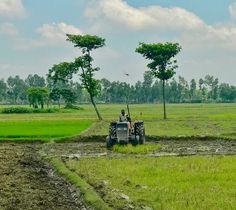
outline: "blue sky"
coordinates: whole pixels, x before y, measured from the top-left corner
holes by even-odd
[[[236,0],[210,0],[206,1],[200,0],[147,0],[59,0],[0,0],[0,78],[6,78],[10,75],[18,75],[25,77],[29,74],[45,75],[53,65],[65,61],[73,61],[75,57],[79,55],[79,51],[73,48],[72,44],[65,40],[65,33],[84,34],[96,34],[106,38],[106,47],[96,50],[93,54],[95,58],[95,64],[102,69],[97,73],[97,78],[105,77],[111,80],[126,80],[124,73],[129,72],[131,76],[130,82],[134,82],[143,78],[143,74],[146,69],[146,60],[134,51],[140,41],[149,43],[162,42],[180,42],[182,50],[178,57],[179,68],[176,75],[182,75],[188,80],[203,77],[207,74],[219,77],[220,81],[236,85],[236,73],[235,69],[236,63]]]

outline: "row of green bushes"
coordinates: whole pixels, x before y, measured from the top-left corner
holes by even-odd
[[[1,110],[1,113],[6,114],[12,114],[16,113],[14,114],[29,113],[53,113],[60,112],[60,109],[56,108],[39,109],[30,108],[26,107],[6,107]]]

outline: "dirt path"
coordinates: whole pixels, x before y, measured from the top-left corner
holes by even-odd
[[[50,166],[42,161],[37,154],[38,149],[42,146],[35,144],[23,144],[1,143],[0,146],[0,210],[65,210],[88,209],[83,203],[78,190],[69,184],[62,178],[58,176]]]

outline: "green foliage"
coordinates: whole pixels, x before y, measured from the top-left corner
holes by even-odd
[[[65,101],[66,105],[66,106],[70,107],[68,106],[73,106],[72,104],[76,102],[77,97],[76,93],[72,90],[67,88],[64,88],[60,90],[60,94],[61,94]]]
[[[177,65],[177,60],[172,59],[180,52],[181,48],[179,44],[177,43],[170,43],[166,43],[150,44],[140,43],[140,46],[135,51],[143,55],[146,59],[151,60],[151,61],[152,62],[147,65],[150,70],[155,77],[160,79],[161,80],[162,80],[163,89],[162,96],[163,94],[164,114],[164,119],[166,119],[166,108],[165,101],[166,103],[165,88],[165,81],[166,81],[174,76],[175,72],[175,70],[178,66]]]
[[[74,71],[72,67],[72,64],[67,62],[62,62],[62,63],[54,65],[53,66],[49,71],[48,78],[49,78],[53,81],[54,85],[59,81],[63,81],[63,83],[67,83],[68,81],[72,79]]]
[[[61,111],[58,109],[54,108],[40,109],[36,109],[24,107],[20,107],[19,106],[15,107],[7,107],[2,109],[1,112],[1,113],[6,114],[15,114],[32,113],[55,113]]]
[[[200,78],[199,81],[193,79],[189,82],[183,76],[176,77],[171,80],[166,82],[165,86],[166,92],[166,101],[169,103],[214,103],[218,102],[231,103],[236,102],[236,87],[226,83],[219,83],[217,78],[207,75],[203,78]],[[129,101],[132,103],[160,103],[163,101],[162,96],[162,80],[157,80],[155,81],[151,71],[146,71],[143,78],[143,82],[137,81],[134,85],[124,82],[114,81],[112,82],[104,78],[97,82],[97,92],[95,92],[96,100],[101,103],[126,103],[127,99],[127,93],[129,93]],[[76,102],[83,103],[89,103],[90,97],[87,91],[81,83],[68,79],[68,81],[57,80],[54,84],[51,78],[47,78],[47,86],[50,91],[50,103],[61,105],[72,103],[75,104]],[[21,90],[14,103],[14,96],[12,86],[9,86],[6,81],[0,79],[0,104],[28,104],[27,93],[27,89],[30,87],[40,87],[44,84],[45,80],[44,78],[37,75],[29,75],[25,81],[20,78],[21,82],[17,86],[16,90],[21,89]],[[73,102],[67,101],[67,96],[66,91],[70,91],[74,97],[68,97],[68,99],[72,99]]]
[[[112,150],[115,152],[126,154],[149,154],[160,150],[161,149],[161,145],[155,144],[147,144],[143,145],[133,146],[131,144],[125,145],[121,145],[117,144],[113,146]]]
[[[34,88],[29,88],[27,91],[29,103],[34,107],[32,108],[38,108],[38,105],[41,105],[41,109],[45,108],[44,107],[44,105],[49,96],[49,92],[47,88],[43,87],[32,87]]]
[[[96,49],[105,46],[105,39],[102,38],[95,35],[77,35],[67,34],[67,40],[73,42],[75,47],[81,48],[83,53],[86,53],[94,49]]]
[[[8,91],[8,95],[11,100],[11,103],[16,104],[17,104],[18,100],[25,100],[26,98],[26,87],[27,89],[25,82],[18,76],[12,77],[10,76],[7,80]]]
[[[5,107],[7,108],[3,108],[1,111],[2,113],[7,114],[14,114],[29,113],[33,113],[33,109],[25,107]]]
[[[33,75],[29,74],[25,81],[25,82],[27,86],[27,87],[31,88],[29,87],[45,87],[46,85],[44,77],[40,77],[39,75],[35,74]]]
[[[72,63],[73,67],[72,69],[73,73],[77,73],[80,72],[79,74],[81,79],[82,85],[88,92],[90,96],[91,103],[92,103],[97,114],[99,120],[102,120],[102,116],[98,110],[95,102],[94,97],[98,95],[99,89],[99,83],[94,77],[94,73],[100,69],[97,67],[93,68],[92,65],[93,59],[90,54],[91,51],[98,48],[103,47],[105,44],[105,39],[101,38],[97,36],[85,35],[77,35],[67,34],[67,40],[73,43],[75,47],[77,47],[82,50],[83,55],[77,58],[76,58],[74,63]]]
[[[67,104],[64,108],[64,109],[68,109],[79,110],[84,110],[84,108],[70,104]]]
[[[98,192],[103,193],[104,200],[115,208],[113,209],[123,209],[124,205],[123,201],[117,194],[121,192],[129,197],[132,204],[138,209],[144,206],[154,209],[174,209],[178,210],[189,209],[233,209],[236,204],[235,196],[236,190],[236,178],[235,174],[236,156],[230,156],[226,157],[222,156],[216,156],[214,157],[172,157],[150,158],[146,157],[104,158],[72,160],[66,161],[66,166],[72,171],[83,177],[90,184],[95,187],[104,180],[108,183],[107,187],[101,188],[96,188]]]
[[[154,44],[150,44],[140,43],[140,46],[135,51],[143,55],[146,59],[151,60],[151,63],[148,64],[148,67],[152,72],[155,77],[160,79],[163,80],[167,80],[174,76],[175,72],[174,70],[179,66],[176,65],[177,61],[172,59],[180,52],[181,48],[178,43],[168,43],[169,42],[162,44],[163,43]]]
[[[33,109],[33,113],[56,113],[60,112],[60,109],[54,108],[48,108],[46,109]]]
[[[98,110],[95,102],[94,97],[98,95],[100,87],[99,82],[94,77],[94,73],[100,69],[98,67],[94,68],[92,66],[93,59],[89,53],[93,50],[105,46],[105,39],[101,38],[97,36],[87,35],[77,35],[67,34],[67,40],[73,43],[75,47],[77,47],[82,50],[83,55],[75,59],[75,61],[71,63],[64,62],[53,66],[49,71],[48,77],[53,83],[52,93],[50,95],[52,99],[60,101],[60,95],[64,95],[63,96],[68,104],[72,104],[75,100],[76,94],[73,94],[73,92],[65,89],[61,90],[57,87],[55,85],[58,81],[62,81],[65,85],[72,81],[71,80],[74,74],[79,73],[80,79],[82,83],[82,87],[88,91],[90,98],[91,102],[93,105],[99,119],[102,119],[101,115]]]
[[[228,84],[224,83],[220,85],[219,88],[219,96],[221,99],[221,100],[226,102],[235,101],[236,99],[236,88],[235,86],[231,86]]]
[[[94,78],[94,75],[96,71],[100,71],[98,67],[94,68],[91,67],[91,64],[93,60],[92,57],[88,54],[86,54],[75,59],[75,62],[73,63],[74,69],[75,69],[79,72],[81,68],[80,78],[82,83],[82,87],[83,87],[87,90],[90,95],[91,99],[92,98],[98,95],[100,89],[99,82],[99,81]]]
[[[7,93],[7,85],[3,79],[1,79],[0,82],[0,101],[6,99]]]

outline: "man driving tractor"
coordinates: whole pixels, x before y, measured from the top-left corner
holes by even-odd
[[[121,113],[119,117],[119,121],[122,122],[131,122],[131,120],[129,116],[130,115],[125,114],[125,110],[123,109],[122,108]]]
[[[125,110],[123,109],[122,108],[121,113],[119,117],[119,121],[122,122],[129,122],[129,132],[131,132],[131,119],[129,115],[127,114],[125,114]]]
[[[121,113],[119,116],[119,121],[113,121],[110,123],[109,130],[109,134],[106,138],[106,144],[107,148],[112,148],[113,145],[118,143],[121,144],[126,144],[130,143],[134,145],[140,144],[144,144],[145,142],[145,130],[143,121],[137,121],[131,124],[131,118],[129,114],[126,114],[124,108],[123,110],[122,108]]]

